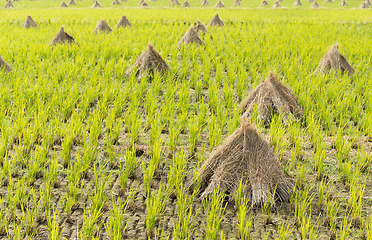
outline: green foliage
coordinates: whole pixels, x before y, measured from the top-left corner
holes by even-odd
[[[258,107],[254,109],[251,120],[271,143],[287,173],[297,180],[290,204],[293,215],[286,216],[289,221],[276,226],[274,235],[279,239],[293,239],[298,235],[303,239],[312,239],[322,234],[337,234],[339,239],[356,238],[354,220],[358,218],[362,223],[359,227],[371,239],[371,224],[366,223],[370,194],[368,189],[372,124],[370,12],[362,10],[335,10],[337,3],[318,3],[324,8],[316,11],[308,9],[311,3],[303,1],[304,6],[294,9],[270,10],[263,8],[255,9],[261,1],[243,2],[244,9],[225,8],[217,10],[226,25],[222,28],[208,27],[208,34],[202,38],[205,47],[183,46],[178,50],[177,43],[181,37],[198,19],[207,24],[216,13],[216,9],[202,7],[200,0],[189,0],[194,8],[185,10],[171,5],[169,1],[149,2],[151,9],[136,9],[138,2],[133,0],[108,8],[111,0],[101,0],[102,9],[86,9],[93,4],[89,1],[79,1],[77,6],[61,9],[55,8],[61,3],[54,1],[14,1],[15,9],[0,9],[0,54],[15,70],[11,73],[0,70],[0,232],[5,229],[9,239],[35,238],[37,219],[45,218],[50,239],[60,238],[63,218],[70,220],[78,205],[84,210],[83,221],[77,224],[78,239],[99,239],[102,231],[106,231],[110,239],[124,239],[128,220],[122,213],[132,214],[129,199],[143,199],[148,237],[158,239],[170,237],[161,218],[168,213],[166,206],[176,205],[177,217],[168,227],[176,239],[194,238],[205,230],[201,238],[222,239],[230,234],[221,230],[224,226],[221,221],[228,209],[224,201],[225,195],[217,193],[203,203],[196,197],[202,184],[196,170],[212,151],[239,127],[242,110],[239,105],[268,75],[269,70],[275,71],[278,79],[295,92],[305,116],[301,121],[283,124],[280,116],[275,115],[269,129],[265,129],[258,116]],[[170,73],[164,76],[124,77],[125,72],[151,42],[170,67]],[[340,51],[358,71],[352,76],[331,75],[323,76],[311,74],[331,44],[340,42]],[[251,227],[259,225],[248,205],[236,195],[237,214],[233,214],[232,227],[239,232],[241,239],[249,239]],[[50,41],[62,25],[76,40],[77,44],[50,46]],[[93,32],[100,15],[113,29],[112,34],[97,34]],[[31,8],[33,19],[41,26],[36,29],[19,29]],[[132,24],[132,28],[113,28],[124,12]],[[263,203],[263,214],[272,216],[273,196],[269,196]],[[193,177],[196,186],[190,195],[184,188],[185,178]],[[317,211],[310,212],[315,203],[329,225],[315,225],[320,218]],[[113,199],[113,182],[115,178],[122,192],[119,199]],[[132,197],[131,186],[138,184],[141,196]],[[347,9],[351,9],[361,5],[358,0],[349,0]],[[281,2],[282,6],[292,8],[292,2]],[[297,229],[288,224],[294,217]],[[137,174],[138,166],[142,167],[143,176]],[[234,0],[227,0],[223,3],[229,7]],[[177,199],[169,203],[173,194]],[[270,231],[261,238],[270,237]],[[284,217],[279,214],[272,219]],[[116,157],[121,152],[124,157]]]

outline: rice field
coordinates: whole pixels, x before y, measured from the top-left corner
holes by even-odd
[[[140,8],[137,1],[129,0],[113,7],[109,0],[99,1],[103,8],[91,9],[92,1],[76,1],[77,5],[59,9],[60,1],[23,1],[13,2],[14,8],[0,10],[0,55],[12,68],[11,72],[0,69],[0,239],[287,239],[372,239],[371,193],[372,101],[371,47],[372,17],[370,10],[355,9],[362,3],[356,0],[348,0],[348,7],[339,7],[340,0],[332,3],[318,2],[320,9],[310,9],[311,3],[302,0],[303,7],[292,7],[293,2],[286,0],[280,3],[284,9],[270,9],[274,1],[268,0],[270,7],[259,7],[261,1],[241,0],[242,6],[232,7],[234,0],[223,1],[227,9],[214,9],[216,1],[205,7],[197,0],[190,0],[191,9],[172,6],[168,0],[148,1],[149,8]],[[198,170],[218,146],[239,127],[243,113],[242,103],[269,75],[270,71],[294,93],[303,112],[301,119],[285,121],[281,114],[273,114],[269,125],[262,123],[257,107],[249,117],[260,137],[270,143],[287,177],[293,180],[294,188],[287,203],[266,198],[258,205],[253,206],[242,198],[245,185],[241,181],[236,192],[215,191],[206,199],[200,199],[201,190],[198,186]],[[150,43],[170,68],[165,74],[144,75],[139,78],[126,72]],[[332,71],[326,75],[313,73],[331,45],[338,43],[340,52],[356,71],[350,75]],[[207,26],[206,35],[199,33],[203,46],[178,44],[181,38],[198,20]],[[75,43],[51,45],[51,41],[61,27],[74,38]],[[112,28],[110,33],[95,33],[94,29],[102,18]],[[20,29],[27,16],[31,15],[39,28]],[[222,28],[207,25],[217,12],[224,23]],[[120,28],[114,27],[124,14],[133,26]],[[193,181],[196,187],[188,189],[186,184]],[[227,201],[234,193],[234,201]]]

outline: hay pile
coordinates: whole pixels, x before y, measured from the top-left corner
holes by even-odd
[[[52,40],[51,43],[53,45],[65,43],[74,43],[75,41],[73,37],[64,31],[64,27],[62,26],[59,31]]]
[[[347,2],[344,0],[342,0],[340,4],[338,5],[341,6],[348,6]]]
[[[127,76],[134,73],[140,78],[143,74],[147,72],[151,75],[152,75],[156,72],[158,72],[162,74],[164,74],[169,70],[168,66],[159,53],[155,50],[153,45],[149,44],[148,49],[144,52],[140,54],[135,63],[131,67],[131,68],[126,71],[125,74]]]
[[[240,6],[241,4],[239,0],[235,0],[233,4],[233,6]]]
[[[241,120],[241,126],[228,137],[223,144],[213,151],[198,172],[198,174],[201,178],[201,187],[202,193],[200,198],[205,198],[212,194],[216,190],[224,191],[228,193],[230,202],[234,200],[234,195],[241,181],[246,184],[242,198],[248,200],[252,205],[259,206],[261,202],[264,198],[274,194],[275,190],[275,199],[283,202],[289,201],[293,186],[291,179],[287,178],[278,160],[278,156],[272,150],[269,143],[262,139],[258,134],[254,126],[244,117]],[[191,180],[188,184],[189,189],[192,189]]]
[[[146,1],[142,1],[141,6],[142,7],[149,7],[148,3]]]
[[[367,2],[362,2],[362,4],[357,8],[361,9],[365,9],[370,7],[365,3]]]
[[[189,44],[194,43],[198,46],[204,45],[203,41],[199,38],[196,32],[195,32],[193,27],[191,27],[181,39],[178,43],[178,48],[180,48],[182,44],[188,45]]]
[[[101,18],[100,22],[99,22],[94,30],[95,33],[107,32],[108,33],[112,31],[112,30],[108,24],[102,19]]]
[[[197,24],[194,28],[194,31],[198,34],[201,32],[204,36],[206,32],[207,34],[207,30],[204,24],[202,24],[198,19]]]
[[[218,14],[216,14],[212,19],[209,24],[209,26],[224,26],[224,24],[222,20],[220,18]]]
[[[21,25],[21,28],[27,28],[34,27],[38,27],[38,26],[34,20],[32,19],[30,15],[29,14],[26,18],[25,22]]]
[[[173,0],[172,5],[179,5],[181,4],[177,1],[179,0]]]
[[[13,3],[12,5],[12,1],[7,1],[6,6],[5,4],[4,8],[14,8]]]
[[[277,0],[272,7],[273,8],[281,8],[281,6]]]
[[[132,27],[131,23],[129,21],[125,15],[124,14],[117,24],[116,27]]]
[[[5,61],[3,59],[1,55],[0,57],[0,70],[5,70],[9,72],[13,71],[12,70],[12,67]]]
[[[300,0],[296,0],[293,5],[294,6],[302,6],[302,2],[301,4]]]
[[[112,5],[121,5],[121,4],[118,0],[114,0],[111,4]]]
[[[210,5],[208,1],[209,0],[202,0],[202,5],[205,6],[209,6]]]
[[[90,8],[101,8],[101,6],[98,1],[95,1],[92,7]]]
[[[302,117],[302,111],[294,94],[284,85],[277,80],[273,72],[270,72],[269,77],[256,88],[250,94],[242,103],[242,107],[245,112],[242,116],[250,116],[255,106],[257,105],[259,117],[262,121],[265,126],[269,125],[271,118],[271,113],[274,112],[280,113],[283,118],[285,122],[290,118],[294,119],[298,119]]]
[[[333,3],[332,0],[326,0],[325,3]]]
[[[191,7],[191,6],[187,0],[182,4],[182,7],[189,8],[187,7]]]
[[[73,0],[69,0],[71,1],[67,4],[70,5],[77,5],[75,1]]]
[[[266,1],[268,0],[263,0],[261,4],[259,5],[262,6],[267,6],[270,4]]]
[[[309,7],[312,8],[319,8],[320,7],[317,2],[316,0],[315,0],[311,6]]]
[[[336,45],[331,46],[330,50],[326,53],[321,61],[315,71],[315,73],[319,73],[326,74],[332,69],[336,71],[337,73],[340,69],[341,70],[341,74],[344,74],[346,72],[350,75],[354,73],[355,69],[351,66],[343,55],[341,55],[338,49],[338,44],[334,44]]]
[[[61,5],[59,6],[62,7],[68,7],[64,1],[63,1]]]
[[[216,5],[215,4],[215,8],[225,8],[225,5],[220,1],[222,0],[218,1]]]

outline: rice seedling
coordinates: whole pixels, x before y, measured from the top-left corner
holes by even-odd
[[[226,197],[225,196],[222,192],[222,194],[217,191],[213,191],[215,192],[209,197],[211,198],[203,200],[203,206],[205,213],[207,216],[207,220],[205,225],[204,226],[206,233],[206,239],[220,239],[220,237],[222,237],[223,232],[220,232],[220,226],[223,219],[223,215],[225,211],[227,204],[222,200]]]
[[[363,146],[360,146],[358,149],[357,162],[357,166],[358,170],[364,173],[367,171],[368,171],[368,167],[372,160],[372,154],[370,153],[367,154]]]
[[[125,160],[124,164],[121,164],[120,171],[121,169],[120,178],[120,183],[121,191],[124,193],[120,195],[124,195],[125,190],[126,191],[128,179],[133,176],[134,172],[137,167],[138,162],[137,164],[135,153],[136,153],[136,150],[134,149],[130,150],[129,149],[127,153],[126,153],[124,158]]]
[[[99,239],[100,236],[99,236],[101,224],[102,209],[96,209],[91,208],[93,209],[88,210],[88,212],[84,211],[83,218],[83,222],[81,228],[77,234],[77,239]],[[77,223],[77,229],[79,229],[79,223]]]
[[[275,148],[275,152],[279,154],[280,158],[281,158],[289,146],[289,141],[286,136],[287,134],[285,127],[282,124],[282,120],[280,116],[279,115],[275,115],[274,117],[273,115],[272,121],[270,127],[270,131],[271,143],[274,147]]]
[[[13,193],[13,184],[14,184],[12,179],[10,175],[7,189],[7,204],[8,202],[7,215],[8,221],[15,221],[16,215],[16,213],[17,199]]]
[[[177,193],[176,192],[177,200],[177,214],[178,216],[177,221],[173,226],[174,231],[175,235],[174,239],[189,239],[193,236],[196,226],[196,225],[193,220],[197,217],[200,210],[201,209],[197,209],[195,212],[193,209],[193,202],[195,198],[196,192],[194,192],[194,194],[190,196],[186,194],[184,194],[182,186],[181,187],[176,189]]]
[[[328,228],[329,228],[330,232],[330,238],[335,239],[336,237],[337,217],[338,212],[340,207],[337,198],[334,199],[326,201],[325,206],[325,218],[323,222],[323,225]]]
[[[165,205],[165,201],[167,197],[167,193],[164,188],[164,187],[160,185],[159,188],[158,192],[155,194],[151,194],[150,196],[149,192],[146,199],[147,214],[146,221],[146,233],[149,238],[153,237],[155,233],[155,228],[159,223],[161,217],[164,213]]]
[[[311,218],[311,217],[306,215],[301,219],[300,226],[300,231],[301,239],[309,239],[313,240],[314,239],[318,239],[317,233],[316,232],[319,226],[315,226],[310,222]]]
[[[301,221],[306,221],[303,223],[307,224],[310,219],[306,219],[306,216],[311,213],[311,202],[314,197],[314,195],[310,195],[311,186],[306,186],[305,189],[297,191],[297,192],[292,195],[292,197],[291,201],[294,207],[293,211],[296,218],[297,224],[301,225],[303,222]],[[304,229],[306,234],[310,230],[308,229]]]
[[[108,198],[106,191],[106,188],[110,175],[106,175],[105,171],[104,173],[104,168],[107,164],[101,165],[101,162],[99,162],[98,168],[94,165],[93,169],[94,171],[94,189],[91,198],[92,206],[90,210],[91,211],[96,214],[100,211],[106,202]]]
[[[371,240],[372,238],[372,222],[371,222],[372,220],[370,216],[367,222],[366,220],[364,223],[364,227],[366,231],[366,238],[367,240]]]
[[[340,234],[339,239],[344,240],[346,240],[350,234],[351,226],[351,221],[349,221],[349,219],[348,215],[344,217],[342,222],[340,226]]]
[[[261,208],[265,218],[264,220],[264,224],[267,225],[267,224],[271,224],[273,220],[272,217],[272,213],[274,209],[275,206],[274,205],[276,200],[275,197],[277,186],[274,189],[273,193],[271,194],[264,195],[263,199],[261,202]]]
[[[178,153],[174,154],[167,178],[167,183],[166,188],[168,192],[168,194],[172,194],[175,193],[176,195],[181,194],[178,196],[183,197],[183,181],[186,175],[185,171],[188,159],[185,157],[185,153],[183,152],[176,152]]]
[[[189,149],[190,153],[194,153],[196,149],[196,145],[199,138],[200,134],[201,133],[198,125],[198,121],[197,116],[194,115],[192,118],[191,116],[188,123],[189,137]]]
[[[53,209],[53,215],[49,215],[45,218],[47,219],[48,231],[49,239],[56,240],[61,238],[61,232],[59,229],[58,216],[55,209]]]
[[[120,198],[118,198],[111,203],[113,204],[108,221],[104,225],[109,238],[114,240],[118,240],[123,238],[127,227],[129,219],[125,217],[123,213],[125,212],[125,205],[127,204],[129,197],[124,200],[124,201]]]
[[[157,170],[158,169],[161,158],[162,146],[162,139],[158,139],[155,143],[154,146],[153,151],[149,160],[149,162],[146,167],[146,163],[142,162],[142,167],[144,179],[145,190],[148,194],[150,193],[150,189],[153,179],[154,175]]]
[[[0,231],[2,234],[2,235],[6,234],[6,224],[7,226],[6,216],[7,212],[5,207],[5,203],[3,199],[4,198],[0,198]]]
[[[294,230],[293,226],[291,229],[291,225],[285,222],[283,222],[280,227],[278,233],[277,239],[279,240],[290,239],[291,236],[290,235],[293,231]]]
[[[219,125],[217,121],[217,117],[215,115],[211,115],[210,118],[208,126],[209,126],[209,140],[210,150],[211,150],[218,145],[219,145],[222,139],[221,138],[221,125]]]
[[[351,219],[352,226],[354,227],[358,227],[362,224],[361,223],[362,202],[366,184],[365,178],[363,182],[365,183],[362,186],[360,183],[360,177],[358,173],[354,174],[350,184],[349,196],[347,208],[347,212]]]
[[[238,224],[239,234],[240,239],[249,239],[252,226],[253,222],[252,220],[252,216],[251,216],[247,218],[247,213],[249,209],[249,201],[243,198],[243,192],[245,188],[247,183],[243,184],[242,180],[241,180],[235,194],[235,205],[237,208]]]

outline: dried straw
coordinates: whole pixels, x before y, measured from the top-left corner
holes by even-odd
[[[302,111],[299,105],[295,95],[284,85],[277,80],[273,72],[270,72],[269,77],[263,82],[255,89],[251,93],[242,103],[242,107],[245,111],[244,116],[250,116],[256,105],[259,112],[259,117],[262,121],[265,126],[269,125],[271,120],[271,113],[274,112],[280,113],[284,121],[287,122],[291,117],[293,120],[302,118]]]
[[[335,45],[331,46],[330,50],[325,54],[322,60],[319,64],[315,71],[315,73],[319,73],[326,74],[332,69],[334,69],[337,73],[340,69],[341,70],[341,74],[344,74],[346,72],[350,75],[354,73],[355,69],[351,66],[343,55],[341,55],[338,49],[339,45],[335,44]]]
[[[259,206],[261,201],[270,195],[275,194],[276,199],[280,201],[288,201],[293,188],[291,180],[285,176],[277,156],[270,147],[270,144],[261,138],[256,131],[255,127],[244,116],[241,120],[241,126],[228,137],[222,145],[212,152],[206,161],[199,170],[198,174],[201,178],[201,187],[202,193],[200,197],[205,198],[210,195],[216,190],[228,192],[230,195],[229,201],[233,201],[235,192],[237,189],[241,180],[247,183],[242,197],[247,200],[253,205]],[[192,190],[192,184],[190,180],[188,187]]]
[[[164,74],[169,70],[168,66],[159,53],[155,50],[153,45],[149,44],[148,48],[145,52],[141,53],[132,67],[126,71],[125,75],[127,76],[135,72],[136,76],[141,77],[145,72],[149,72],[150,75],[152,75],[156,72],[158,72],[162,74]]]

